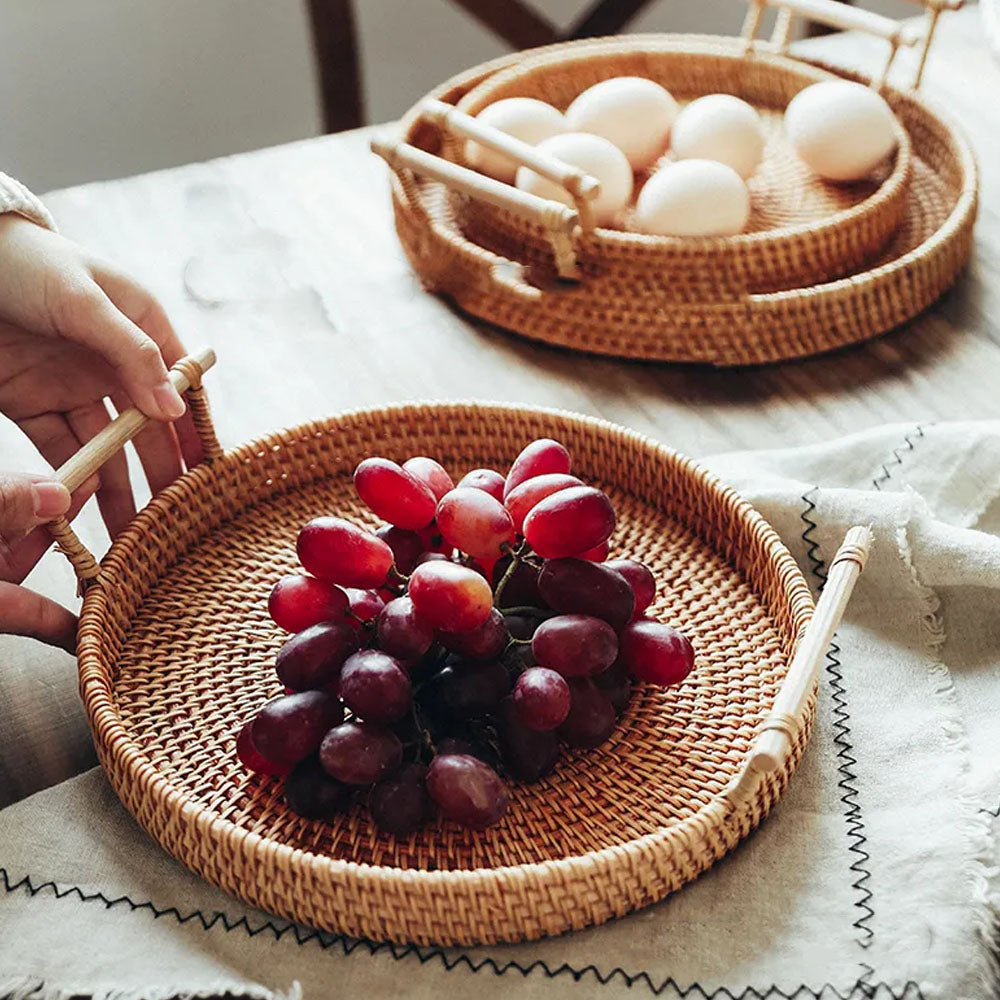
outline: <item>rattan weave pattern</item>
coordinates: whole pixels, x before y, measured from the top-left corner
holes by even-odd
[[[806,743],[813,712],[806,712],[785,772],[763,784],[751,805],[730,816],[722,792],[739,768],[813,610],[810,594],[793,560],[759,514],[688,461],[634,433],[589,418],[486,404],[440,404],[356,413],[286,431],[227,453],[191,471],[155,499],[114,543],[84,601],[79,642],[81,689],[102,764],[122,801],[167,850],[204,877],[255,906],[322,928],[375,939],[451,944],[532,938],[598,923],[660,899],[711,865],[760,822],[782,790]],[[334,512],[373,524],[353,494],[349,476],[359,459],[374,452],[402,458],[413,453],[437,454],[451,470],[509,462],[526,441],[545,433],[567,442],[577,471],[610,489],[622,514],[613,548],[647,560],[662,581],[655,613],[689,631],[698,649],[696,672],[677,690],[640,689],[608,744],[582,758],[566,757],[550,779],[514,790],[507,819],[481,835],[445,823],[400,841],[375,832],[361,808],[330,824],[302,820],[285,810],[276,781],[244,773],[231,751],[233,735],[243,719],[278,689],[269,661],[282,637],[266,617],[266,594],[275,577],[295,566],[294,539],[298,526],[319,512]]]
[[[718,278],[721,294],[702,277],[692,281],[700,266],[687,267],[679,257],[653,278],[644,267],[606,269],[575,284],[532,285],[515,261],[531,253],[508,242],[509,257],[483,247],[466,237],[456,216],[455,201],[441,184],[417,179],[406,171],[390,174],[396,228],[406,254],[428,289],[447,295],[464,311],[521,335],[561,347],[621,357],[661,361],[704,362],[720,366],[772,363],[829,351],[875,337],[917,315],[948,289],[970,256],[977,203],[977,170],[970,148],[955,126],[920,95],[887,89],[886,95],[911,138],[912,176],[901,222],[880,254],[841,277],[818,284],[789,284],[777,290],[732,294],[720,257],[712,274]],[[509,70],[510,60],[486,64],[443,84],[430,96],[456,104],[486,79]],[[441,142],[439,133],[412,113],[404,121],[404,137],[413,144],[432,149]],[[601,230],[603,253],[625,235]],[[691,43],[739,46],[736,40],[692,38]],[[803,73],[810,68],[801,62],[785,59]],[[831,244],[834,254],[848,251],[845,245]],[[510,239],[494,227],[492,239]],[[860,76],[840,70],[841,75],[862,81]],[[835,68],[816,64],[817,71]],[[670,287],[670,275],[680,276]]]

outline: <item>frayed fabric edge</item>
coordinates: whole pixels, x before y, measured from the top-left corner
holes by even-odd
[[[935,591],[923,582],[913,561],[909,535],[910,522],[919,515],[930,517],[930,513],[921,497],[908,487],[909,500],[896,523],[896,542],[898,553],[909,574],[921,607],[921,619],[926,647],[932,658],[928,672],[945,713],[941,728],[946,746],[957,752],[963,762],[959,778],[961,785],[957,801],[965,817],[960,828],[969,846],[966,874],[971,890],[973,910],[972,917],[980,952],[981,967],[978,971],[979,984],[987,997],[1000,997],[1000,955],[996,949],[1000,932],[1000,880],[991,833],[991,817],[982,813],[971,785],[971,750],[952,675],[941,657],[947,633],[941,612],[941,603]]]
[[[252,987],[230,982],[220,982],[195,991],[167,987],[139,988],[132,990],[112,989],[96,992],[89,988],[77,989],[65,987],[50,987],[45,980],[34,976],[24,976],[0,981],[0,1000],[207,1000],[214,997],[238,996],[242,1000],[302,1000],[302,990],[298,981],[294,981],[286,991],[274,991],[261,987]]]

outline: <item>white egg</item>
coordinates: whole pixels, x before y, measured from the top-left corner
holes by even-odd
[[[481,122],[533,145],[566,130],[565,119],[557,109],[542,101],[530,98],[518,97],[500,100],[484,108],[475,118]],[[465,158],[470,166],[497,179],[511,184],[514,180],[519,165],[514,160],[470,140],[465,147]]]
[[[566,163],[581,169],[600,182],[600,193],[593,203],[596,221],[599,226],[608,226],[631,199],[633,187],[632,170],[624,154],[608,140],[594,134],[573,132],[553,136],[538,144],[538,149]],[[516,177],[516,187],[535,195],[573,205],[574,201],[563,186],[545,178],[526,167],[520,167]]]
[[[793,97],[785,112],[785,130],[798,154],[814,172],[827,179],[839,181],[857,180],[866,176],[895,150],[897,143],[893,113],[884,99],[872,89],[855,82],[839,80],[821,82],[805,88]]]
[[[666,89],[649,79],[638,77],[619,77],[602,81],[583,92],[571,103],[565,114],[568,130],[597,134],[610,141],[623,152],[634,169],[641,170],[651,166],[664,151],[678,108],[676,101]]]
[[[671,163],[658,170],[643,187],[637,200],[635,216],[640,231],[648,234],[670,236],[725,236],[738,234],[745,228],[750,214],[749,192],[742,178],[730,167],[714,160],[690,159]]]
[[[701,159],[714,160],[728,165],[745,179],[751,175],[761,161],[765,140],[762,122],[757,110],[746,102],[730,94],[713,94],[696,99],[681,110],[674,123],[671,134],[671,151],[677,159]]]

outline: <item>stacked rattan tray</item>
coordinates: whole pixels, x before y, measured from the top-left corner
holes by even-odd
[[[865,77],[791,57],[780,46],[704,36],[634,36],[627,39],[569,42],[479,67],[442,85],[405,118],[402,143],[374,143],[392,167],[392,198],[397,230],[406,253],[427,287],[446,296],[467,312],[530,338],[573,349],[632,358],[734,365],[774,362],[827,351],[876,336],[908,320],[932,303],[953,281],[969,256],[976,205],[976,167],[969,147],[954,126],[913,89],[901,90],[878,81],[899,122],[899,148],[893,160],[871,181],[835,186],[810,175],[787,144],[780,125],[785,104],[803,86],[839,75],[867,83]],[[682,103],[707,92],[735,92],[760,110],[769,136],[764,164],[751,183],[753,211],[747,234],[729,238],[679,239],[574,225],[550,216],[531,217],[482,196],[429,166],[430,158],[463,169],[463,143],[450,133],[448,116],[432,110],[439,101],[471,115],[504,96],[540,97],[562,108],[587,86],[614,75],[644,75],[664,84]]]
[[[285,430],[225,453],[218,447],[200,386],[201,366],[188,358],[171,376],[188,393],[207,458],[150,502],[97,564],[63,521],[50,526],[85,586],[78,647],[81,691],[101,762],[119,798],[164,848],[203,877],[255,906],[321,928],[374,939],[446,944],[528,939],[595,924],[659,900],[708,868],[760,823],[784,789],[805,747],[814,714],[815,672],[834,624],[817,613],[799,569],[770,526],[749,505],[690,461],[645,437],[601,421],[557,411],[482,404],[417,404],[343,415]],[[267,616],[266,597],[276,578],[296,566],[295,538],[300,525],[322,511],[373,524],[352,486],[352,470],[367,455],[435,454],[453,471],[486,464],[504,468],[528,439],[552,434],[570,447],[578,474],[607,488],[621,516],[612,549],[645,560],[662,582],[651,613],[684,629],[697,646],[695,673],[679,688],[639,687],[613,736],[598,750],[563,758],[553,775],[534,785],[512,786],[512,804],[502,824],[478,834],[444,822],[399,840],[376,831],[361,808],[330,822],[306,821],[286,809],[279,781],[244,771],[232,748],[242,722],[280,688],[271,664],[283,637]],[[58,474],[69,487],[80,483],[144,424],[137,411],[127,411]],[[835,591],[836,559],[826,593]]]

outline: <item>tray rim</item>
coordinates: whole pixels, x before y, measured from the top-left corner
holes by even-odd
[[[163,843],[161,825],[132,806],[132,795],[139,801],[160,797],[174,819],[208,840],[216,857],[224,840],[239,838],[244,868],[252,867],[250,856],[266,846],[269,854],[288,863],[289,869],[305,864],[316,876],[310,881],[355,878],[363,882],[390,879],[403,888],[459,883],[473,885],[500,878],[524,883],[538,876],[563,874],[580,865],[609,865],[627,851],[633,856],[688,836],[690,830],[726,825],[734,843],[717,853],[701,871],[713,864],[755,828],[769,812],[796,766],[809,736],[815,712],[814,700],[805,716],[799,737],[782,775],[763,783],[756,797],[738,810],[729,810],[724,790],[713,793],[695,813],[668,827],[592,851],[555,859],[486,868],[434,870],[377,865],[307,851],[244,828],[197,803],[193,794],[156,769],[122,721],[113,701],[113,686],[100,663],[100,618],[112,592],[114,564],[128,560],[131,543],[160,518],[169,517],[174,502],[185,498],[189,489],[210,486],[215,469],[241,466],[285,435],[315,433],[318,427],[332,434],[341,420],[387,418],[460,406],[531,414],[579,423],[598,431],[624,434],[699,478],[725,501],[728,517],[737,518],[766,542],[769,557],[779,568],[789,604],[790,630],[794,635],[786,661],[790,661],[814,612],[813,597],[797,564],[771,524],[749,502],[698,463],[653,438],[604,419],[559,408],[479,400],[439,400],[356,408],[264,435],[224,452],[214,465],[200,465],[188,471],[147,504],[115,540],[101,561],[98,582],[87,589],[81,610],[78,649],[80,691],[103,770],[123,805],[165,850],[207,880],[233,893],[214,873],[200,870]],[[471,944],[535,938],[551,932],[544,932],[525,937],[471,937],[443,942],[406,936],[389,939],[422,943]],[[262,906],[296,921],[303,917],[237,893],[249,905]],[[260,499],[278,496],[283,490],[277,485]],[[110,761],[128,760],[121,770]],[[222,524],[236,515],[226,514]]]

